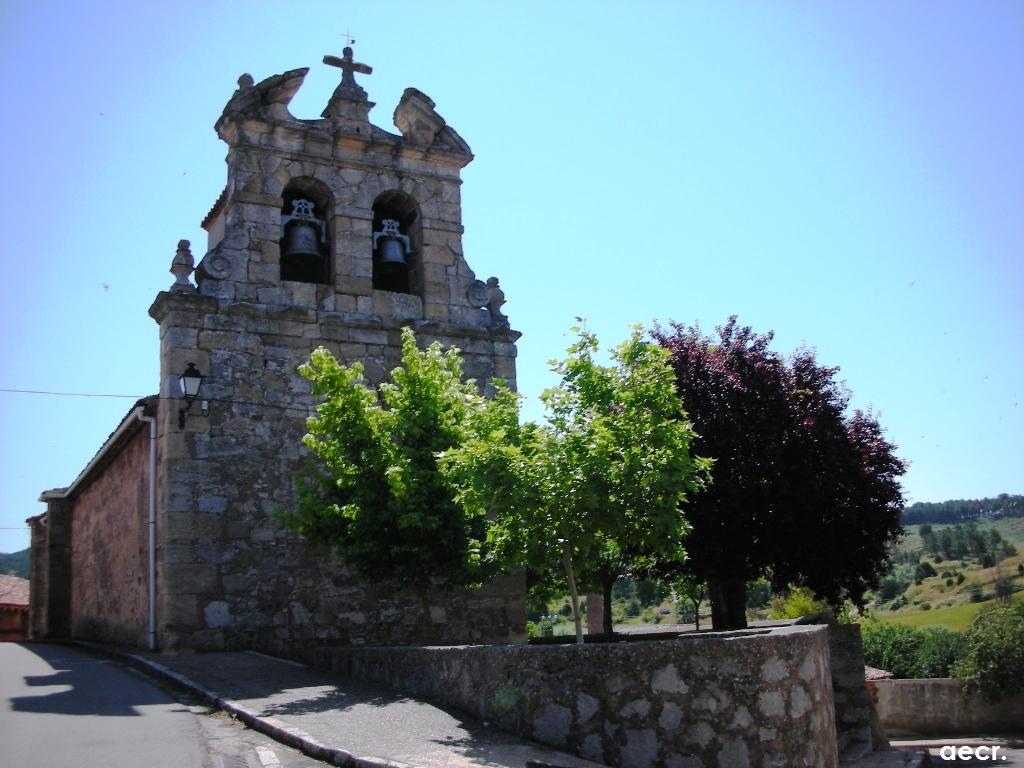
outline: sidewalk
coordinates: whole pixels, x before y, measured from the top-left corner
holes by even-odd
[[[523,768],[531,761],[568,768],[593,768],[600,765],[496,730],[439,707],[325,671],[252,652],[225,652],[196,654],[133,654],[128,658],[152,672],[170,678],[215,704],[251,727],[324,762],[357,768],[383,768],[415,766],[419,768],[460,768],[464,766]]]
[[[250,651],[171,654],[115,653],[155,675],[168,678],[239,719],[248,726],[320,760],[348,768],[458,768],[476,766],[491,768],[526,768],[528,763],[565,768],[599,768],[599,764],[488,727],[464,715],[335,673]],[[922,765],[923,745],[900,743],[901,750],[871,753],[857,760],[842,763],[842,768],[915,768]]]

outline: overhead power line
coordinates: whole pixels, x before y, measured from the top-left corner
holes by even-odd
[[[6,388],[0,388],[0,393],[19,393],[51,396],[74,397],[109,398],[118,398],[138,400],[148,396],[128,394],[96,393],[67,392]],[[231,403],[231,404],[307,413],[317,406],[315,404],[308,406],[247,401],[230,398],[210,398],[200,396],[197,400],[213,403]],[[173,396],[169,397],[153,396],[162,401],[179,401],[184,398]]]
[[[4,388],[0,388],[0,392],[60,396],[93,397],[121,398],[132,399],[141,399],[142,395],[120,394],[94,393],[70,392],[63,392],[39,390]]]

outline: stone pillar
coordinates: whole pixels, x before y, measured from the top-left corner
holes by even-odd
[[[187,636],[202,624],[201,599],[217,592],[215,565],[200,556],[201,546],[221,547],[222,523],[218,509],[205,509],[198,501],[204,492],[205,464],[197,456],[195,436],[209,431],[210,415],[202,413],[201,402],[206,398],[219,398],[221,384],[211,373],[212,362],[208,352],[199,347],[198,338],[207,316],[217,310],[217,299],[192,293],[161,292],[148,312],[160,326],[160,396],[163,404],[158,413],[158,488],[157,507],[159,538],[157,557],[157,644],[163,651],[179,648],[182,636]],[[187,414],[184,427],[179,426],[179,410],[186,406],[177,379],[191,362],[204,376],[199,397]],[[226,350],[235,336],[229,330],[224,332]]]
[[[29,558],[30,598],[29,639],[43,639],[46,635],[46,620],[48,585],[48,550],[46,516],[42,514],[27,520],[31,530],[31,538]]]
[[[850,758],[858,757],[872,750],[871,705],[865,683],[863,649],[859,624],[844,625],[830,625],[828,629],[838,752]]]

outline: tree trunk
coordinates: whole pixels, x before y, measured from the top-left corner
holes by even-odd
[[[602,582],[602,594],[604,610],[602,632],[605,636],[606,641],[611,641],[613,633],[612,606],[612,591],[615,581],[615,577],[610,580],[606,579]]]
[[[571,596],[571,605],[573,614],[577,644],[581,645],[584,643],[578,593],[570,556],[570,548],[567,540],[563,545],[563,561]]]
[[[708,583],[708,589],[712,612],[712,628],[717,631],[733,630],[746,628],[746,585],[743,579],[727,578],[729,579],[711,579]]]

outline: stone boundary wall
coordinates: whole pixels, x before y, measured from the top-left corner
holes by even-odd
[[[303,653],[306,661],[460,709],[509,732],[573,752],[585,758],[627,768],[734,768],[738,766],[762,766],[832,768],[838,764],[827,626],[796,626],[773,629],[696,635],[675,640],[591,645],[321,648]]]
[[[962,680],[943,678],[925,679],[897,679],[873,681],[871,685],[875,696],[877,710],[884,727],[891,737],[894,732],[909,732],[925,736],[932,735],[948,736],[998,732],[1019,732],[1024,724],[1024,695],[1019,695],[990,705],[979,697],[967,697],[962,694]]]

